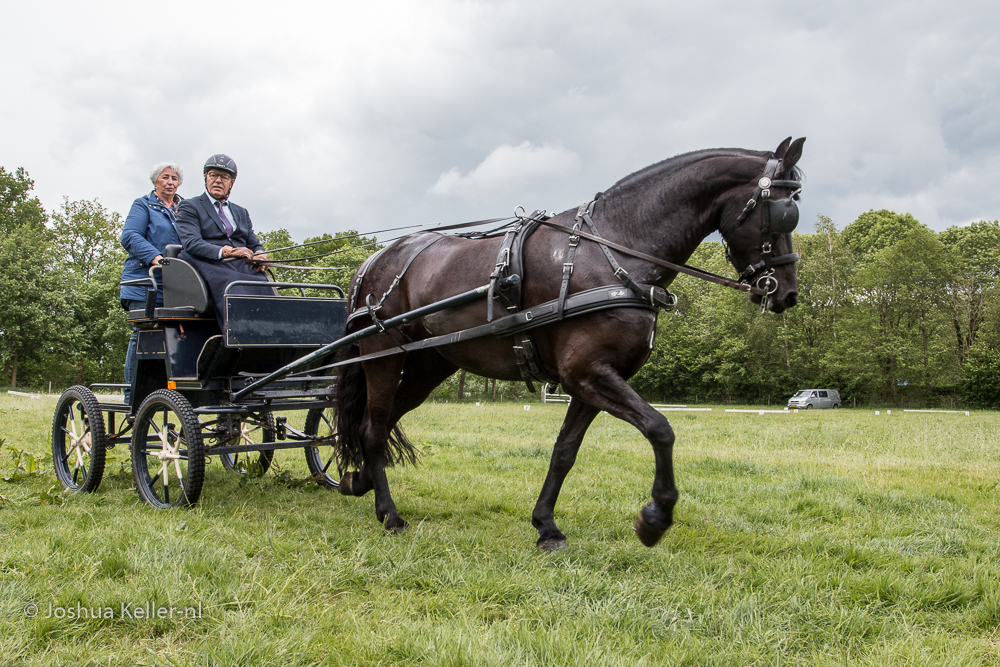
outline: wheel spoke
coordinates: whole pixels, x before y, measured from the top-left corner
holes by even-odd
[[[327,472],[334,459],[336,455],[335,451],[328,460],[322,469],[324,473],[328,473]]]
[[[70,426],[71,431],[69,433],[74,440],[78,438],[76,431],[76,423],[73,406],[71,403],[68,407],[68,422]]]
[[[81,468],[77,467],[74,469],[73,480],[73,484],[77,484],[78,476]]]

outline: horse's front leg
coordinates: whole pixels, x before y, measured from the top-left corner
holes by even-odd
[[[564,388],[574,396],[578,396],[599,410],[603,410],[635,426],[649,441],[653,449],[655,461],[655,474],[651,493],[652,501],[643,507],[635,523],[635,531],[641,542],[648,547],[655,545],[672,523],[673,511],[679,496],[675,483],[672,458],[674,439],[674,433],[667,419],[647,403],[631,388],[614,368],[605,365],[591,367],[590,373],[580,375],[564,383]]]
[[[554,508],[564,480],[575,462],[578,451],[588,427],[598,413],[597,409],[574,397],[570,403],[562,426],[554,447],[548,472],[532,515],[531,523],[538,530],[539,536],[537,542],[538,548],[551,551],[566,548],[567,544],[566,536],[560,531],[554,520]]]

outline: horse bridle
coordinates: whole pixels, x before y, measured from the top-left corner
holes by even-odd
[[[797,253],[773,256],[771,236],[790,233],[796,228],[799,217],[798,207],[794,198],[801,189],[801,180],[780,180],[773,177],[782,171],[782,159],[773,157],[767,161],[763,174],[759,177],[753,195],[735,221],[727,227],[727,232],[734,230],[746,220],[751,211],[755,209],[759,203],[763,204],[761,233],[762,237],[761,260],[744,268],[739,276],[740,282],[756,285],[762,289],[769,295],[777,290],[778,284],[772,273],[775,267],[797,262],[801,256]],[[771,187],[781,187],[793,189],[787,198],[771,199]],[[724,234],[723,239],[727,260],[739,271],[729,250]]]

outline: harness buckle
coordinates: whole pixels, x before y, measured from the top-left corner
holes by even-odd
[[[563,264],[563,271],[564,275],[572,275],[574,267],[574,265],[571,261]]]
[[[368,313],[377,329],[381,333],[385,333],[385,328],[382,322],[376,317],[376,311],[381,308],[381,302],[378,304],[372,304],[373,298],[369,293],[366,298],[366,304]]]
[[[752,209],[756,207],[757,202],[756,198],[752,198],[747,202],[746,207],[748,209]]]
[[[620,280],[623,275],[627,278],[630,277],[626,270],[620,266],[614,271],[614,276]]]
[[[506,247],[502,249],[500,255],[500,259],[495,266],[495,270],[498,272],[509,265],[510,253],[510,247]]]
[[[770,242],[771,241],[767,241],[763,243],[762,248],[762,252],[765,254],[770,254],[772,250],[772,246]]]

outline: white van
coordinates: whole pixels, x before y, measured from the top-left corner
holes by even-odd
[[[828,408],[835,409],[841,407],[841,399],[839,391],[831,389],[805,389],[798,392],[788,400],[788,409],[799,409]]]

